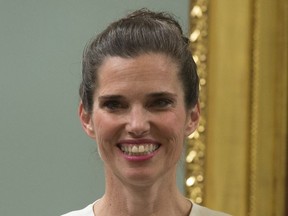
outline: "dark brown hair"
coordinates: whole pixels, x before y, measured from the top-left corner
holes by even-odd
[[[170,14],[162,12],[153,12],[147,9],[142,9],[136,11],[121,19],[111,24],[101,33],[88,44],[84,50],[82,64],[82,80],[79,91],[80,96],[85,110],[90,113],[93,108],[93,99],[94,93],[97,88],[97,79],[98,69],[106,58],[110,56],[116,56],[126,58],[132,58],[145,53],[162,53],[172,58],[179,65],[179,79],[182,84],[185,97],[185,102],[186,108],[191,108],[198,102],[199,80],[196,70],[196,66],[189,48],[189,40],[183,34],[181,27],[174,17]]]

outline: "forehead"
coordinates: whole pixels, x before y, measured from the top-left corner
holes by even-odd
[[[150,82],[154,80],[170,81],[179,82],[178,75],[178,65],[175,60],[168,56],[163,54],[149,53],[151,54],[143,54],[136,57],[130,58],[125,58],[116,56],[114,57],[107,57],[102,64],[98,71],[98,87],[101,87],[103,83],[112,82]]]

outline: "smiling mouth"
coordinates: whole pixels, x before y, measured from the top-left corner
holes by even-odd
[[[140,144],[134,145],[132,144],[126,145],[123,144],[118,146],[123,153],[127,155],[134,156],[139,156],[146,155],[150,154],[154,152],[158,149],[159,149],[160,145],[154,144]]]

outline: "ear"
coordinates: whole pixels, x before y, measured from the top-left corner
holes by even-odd
[[[198,126],[198,125],[200,118],[200,109],[199,102],[197,102],[197,104],[192,108],[187,111],[187,121],[185,131],[185,135],[188,136],[194,132]]]
[[[93,123],[91,118],[91,114],[88,113],[84,108],[82,101],[81,101],[78,108],[78,113],[83,130],[84,130],[89,137],[94,138],[95,138],[95,135]]]

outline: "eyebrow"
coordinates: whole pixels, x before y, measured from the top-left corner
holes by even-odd
[[[176,98],[178,96],[175,94],[170,92],[164,91],[162,92],[154,92],[150,93],[145,97],[149,98],[153,98],[166,97]],[[120,100],[125,98],[124,96],[120,95],[103,95],[98,97],[99,101],[112,100]]]
[[[117,100],[125,98],[124,97],[120,95],[101,95],[103,96],[99,96],[99,100]]]
[[[148,94],[148,97],[156,97],[154,98],[159,97],[173,97],[173,98],[177,97],[177,95],[173,93],[164,91],[162,92],[157,92]]]

